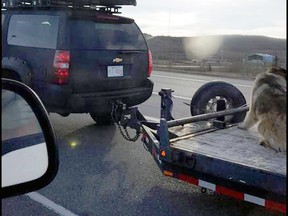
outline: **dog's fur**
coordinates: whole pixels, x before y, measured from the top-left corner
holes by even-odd
[[[260,141],[260,145],[267,146],[271,147],[277,151],[286,151],[286,70],[279,67],[272,67],[265,72],[257,75],[255,80],[254,87],[252,91],[250,107],[249,111],[244,119],[243,123],[239,124],[238,128],[244,129],[248,129],[254,125],[259,122],[258,129],[259,134],[262,136],[262,140]]]

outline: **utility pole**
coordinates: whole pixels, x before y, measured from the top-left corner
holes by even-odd
[[[168,36],[170,36],[170,7],[169,9],[168,22]]]

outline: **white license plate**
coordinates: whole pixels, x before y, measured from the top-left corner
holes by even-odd
[[[123,77],[123,65],[119,66],[108,66],[107,69],[107,73],[108,77]]]

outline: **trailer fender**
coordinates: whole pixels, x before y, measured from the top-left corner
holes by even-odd
[[[24,83],[29,86],[31,86],[32,71],[30,67],[26,61],[22,59],[15,57],[5,57],[3,58],[2,59],[2,72],[1,77],[4,78],[8,78],[15,79]]]

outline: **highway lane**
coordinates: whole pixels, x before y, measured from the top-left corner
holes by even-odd
[[[171,72],[153,71],[151,78],[154,82],[154,92],[157,92],[161,90],[161,88],[170,88],[174,90],[176,95],[183,97],[189,98],[190,100],[196,90],[206,83],[210,81],[215,81],[215,80],[228,82],[228,83],[232,84],[237,87],[248,100],[250,99],[250,92],[253,85],[253,80],[249,79],[241,79],[233,78],[221,77],[202,75],[186,74]]]
[[[160,96],[158,96],[158,92],[163,88],[170,88],[174,90],[173,95],[174,96],[173,103],[174,103],[173,110],[173,114],[174,118],[180,118],[190,116],[190,107],[185,104],[189,104],[194,94],[201,86],[210,81],[224,81],[232,84],[240,90],[244,96],[248,104],[250,103],[250,96],[253,85],[253,80],[249,79],[241,79],[222,77],[210,76],[204,75],[186,74],[171,72],[153,71],[151,78],[154,84],[153,96],[146,102],[140,105],[139,108],[142,113],[147,116],[150,116],[155,118],[159,118],[160,114]]]
[[[60,165],[58,174],[53,182],[45,188],[37,192],[60,206],[79,216],[110,215],[121,215],[178,216],[185,215],[210,216],[251,215],[255,216],[282,215],[277,213],[268,211],[261,207],[248,203],[211,193],[202,194],[199,188],[162,175],[155,163],[140,141],[134,143],[126,141],[121,135],[115,125],[102,127],[96,126],[88,114],[74,114],[67,117],[62,117],[57,114],[49,114],[59,140]],[[158,72],[154,71],[151,79],[155,82],[155,92],[159,91],[163,86],[173,88],[178,96],[190,98],[200,85],[207,81],[215,79],[215,77],[198,76],[182,74]],[[61,208],[51,207],[48,202],[43,202],[48,208],[24,195],[2,200],[2,215],[69,215],[66,211],[60,211]],[[149,100],[138,107],[144,115],[154,118],[159,118],[160,97],[154,94]],[[174,117],[178,118],[190,115],[189,106],[185,105],[190,100],[176,98],[173,113]],[[231,80],[241,85],[251,85],[251,80]]]

